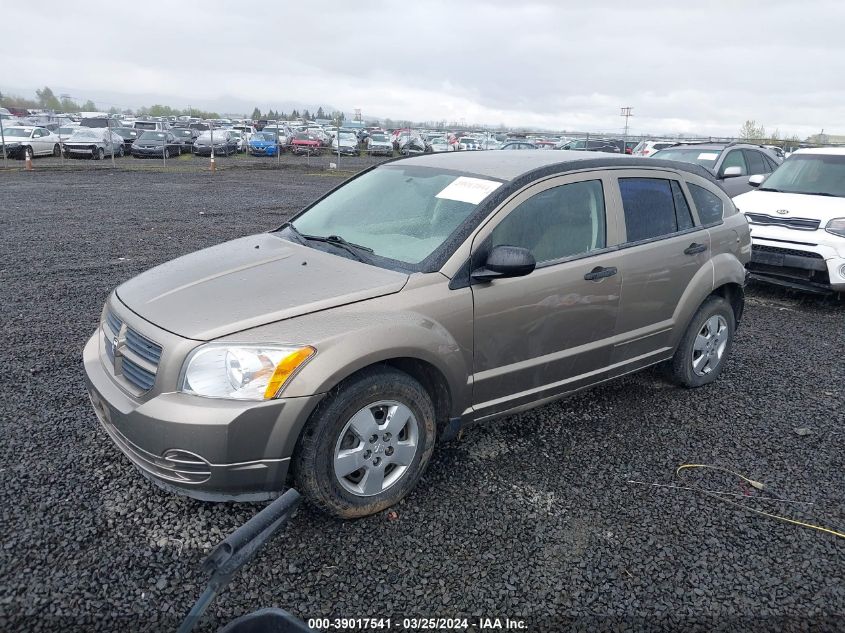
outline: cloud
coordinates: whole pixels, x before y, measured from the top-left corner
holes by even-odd
[[[689,132],[733,135],[749,117],[781,132],[807,134],[823,129],[835,133],[845,115],[845,40],[839,32],[845,20],[845,3],[821,1],[682,2],[650,0],[590,3],[485,1],[479,2],[420,1],[415,3],[326,1],[319,10],[303,4],[182,2],[177,5],[154,0],[126,9],[101,0],[65,12],[56,5],[55,36],[33,41],[29,29],[6,29],[0,76],[8,87],[69,86],[77,98],[106,92],[136,107],[138,95],[162,95],[170,105],[200,105],[211,102],[252,103],[264,109],[294,102],[362,110],[365,115],[422,121],[456,121],[612,132],[622,129],[620,106],[634,107],[633,133]],[[6,24],[27,23],[34,15],[21,4],[4,8]]]

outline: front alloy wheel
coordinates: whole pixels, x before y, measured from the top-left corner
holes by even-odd
[[[312,414],[302,431],[292,461],[292,465],[296,486],[313,504],[325,512],[343,518],[356,518],[376,513],[399,502],[416,485],[432,454],[436,436],[434,407],[430,396],[418,381],[406,373],[389,367],[364,369],[333,389]]]
[[[419,437],[418,422],[412,411],[402,403],[386,399],[364,407],[347,422],[336,443],[334,458],[334,471],[338,481],[348,492],[360,496],[373,496],[388,489],[399,481],[413,461],[419,449]]]

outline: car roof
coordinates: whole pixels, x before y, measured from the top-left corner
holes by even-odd
[[[650,158],[636,157],[620,154],[607,154],[592,152],[557,150],[527,150],[518,152],[495,151],[435,153],[399,159],[402,163],[435,168],[455,170],[504,181],[511,181],[530,172],[541,170],[556,173],[586,169],[617,168],[627,167],[634,168],[661,168],[685,171],[712,180],[712,174],[701,166],[687,163]]]
[[[805,148],[794,151],[792,154],[803,154],[838,155],[845,155],[845,147],[827,147],[823,148]]]

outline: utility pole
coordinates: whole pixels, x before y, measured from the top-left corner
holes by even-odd
[[[622,107],[620,115],[625,118],[625,122],[623,142],[624,144],[622,151],[626,154],[627,141],[629,126],[629,118],[633,116],[632,111],[632,107]]]

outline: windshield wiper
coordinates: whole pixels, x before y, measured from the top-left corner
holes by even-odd
[[[776,192],[782,193],[782,191],[778,189],[769,187],[762,187],[762,186],[757,188],[757,190],[761,191],[765,191]]]
[[[367,263],[371,262],[370,258],[361,255],[359,251],[364,251],[369,253],[373,253],[374,249],[358,244],[352,243],[337,235],[321,236],[301,233],[291,222],[287,222],[280,228],[289,228],[299,239],[303,244],[307,241],[315,241],[330,244],[346,251],[362,262]]]

